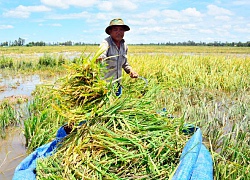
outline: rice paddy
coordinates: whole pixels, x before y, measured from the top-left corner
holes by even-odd
[[[203,142],[212,154],[214,165],[214,179],[248,179],[250,175],[250,159],[249,155],[250,143],[250,102],[250,55],[250,48],[224,47],[179,47],[157,46],[129,46],[129,62],[140,75],[148,80],[147,86],[142,79],[131,79],[124,73],[122,78],[123,94],[119,99],[114,94],[115,89],[109,84],[100,79],[102,67],[93,62],[98,54],[98,46],[91,46],[87,47],[65,47],[45,48],[24,47],[8,50],[0,48],[2,54],[1,63],[3,76],[13,72],[23,74],[38,73],[61,77],[54,83],[36,87],[28,109],[30,117],[24,120],[26,142],[29,152],[40,146],[53,140],[59,127],[66,124],[70,127],[71,133],[60,146],[55,154],[48,158],[38,160],[37,179],[165,179],[170,177],[178,164],[181,151],[190,136],[181,133],[185,124],[193,124],[201,128],[205,140]],[[62,54],[58,56],[59,52],[81,52],[82,56],[77,56],[70,60]],[[30,59],[26,59],[25,55],[35,52],[46,54]],[[24,56],[15,59],[11,52],[24,54]],[[12,111],[7,112],[12,115]],[[83,125],[79,126],[83,121]]]

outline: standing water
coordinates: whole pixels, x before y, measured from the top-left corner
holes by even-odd
[[[5,134],[7,135],[3,138],[0,137],[0,180],[11,180],[13,176],[16,167],[26,156],[25,138],[23,134],[23,125],[16,127],[18,126],[7,128]],[[7,79],[0,76],[1,80],[0,85],[0,101],[4,100],[13,101],[19,98],[29,98],[36,87],[36,85],[41,84],[40,76],[36,75],[26,77],[12,78]],[[19,106],[16,110],[23,111],[24,108]],[[25,112],[21,112],[21,113],[25,118]],[[26,103],[22,105],[26,105]]]
[[[7,180],[12,179],[14,172],[14,171],[16,167],[26,156],[25,139],[21,130],[20,127],[12,127],[14,128],[9,128],[6,133],[7,134],[5,138],[1,139],[0,146],[0,179],[3,180]]]

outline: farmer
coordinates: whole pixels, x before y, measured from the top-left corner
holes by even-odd
[[[128,49],[127,44],[126,44],[124,39],[123,39],[125,31],[129,31],[130,30],[129,26],[125,25],[122,19],[118,18],[111,20],[109,25],[105,30],[105,32],[109,35],[100,45],[100,46],[104,51],[102,55],[100,56],[98,60],[106,64],[107,66],[107,72],[104,77],[106,79],[109,81],[111,80],[117,82],[118,87],[118,91],[116,93],[117,96],[120,96],[122,92],[122,88],[120,83],[122,74],[122,68],[128,74],[129,74],[131,78],[138,78],[138,74],[132,68],[129,64],[127,58],[127,53]]]

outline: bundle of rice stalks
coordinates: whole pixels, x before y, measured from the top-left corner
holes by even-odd
[[[107,84],[103,77],[104,70],[99,63],[96,63],[96,58],[100,55],[102,51],[98,51],[94,56],[95,57],[90,58],[90,56],[86,57],[81,56],[77,61],[65,67],[69,73],[69,74],[63,78],[61,80],[60,88],[56,90],[55,94],[61,97],[62,103],[65,103],[69,107],[81,106],[85,106],[89,108],[93,104],[97,104],[107,95],[108,91]]]
[[[34,99],[29,105],[31,117],[25,121],[25,134],[27,143],[29,150],[33,150],[39,146],[53,139],[55,133],[60,126],[65,123],[71,126],[71,128],[80,121],[85,118],[86,114],[96,110],[101,107],[106,96],[108,96],[109,88],[105,80],[102,79],[106,69],[96,62],[97,57],[101,54],[102,51],[98,51],[94,56],[83,57],[77,58],[66,67],[68,74],[54,83],[53,85],[45,85],[37,87],[33,93]]]
[[[102,52],[100,49],[94,56],[88,56],[86,57],[82,56],[78,59],[74,60],[69,66],[65,66],[69,74],[59,80],[54,87],[53,91],[54,103],[52,104],[53,108],[57,110],[59,114],[66,118],[66,122],[71,125],[78,124],[81,120],[86,118],[86,114],[90,114],[95,111],[103,105],[105,101],[111,93],[112,86],[103,79],[106,68],[100,64],[95,61],[99,57]]]
[[[97,111],[95,115],[90,118],[81,126],[80,126],[68,136],[58,150],[51,158],[38,160],[38,177],[44,179],[166,179],[174,170],[179,161],[180,153],[186,142],[188,137],[181,133],[183,125],[183,119],[167,119],[156,114],[151,105],[152,101],[140,99],[121,98],[115,102]]]

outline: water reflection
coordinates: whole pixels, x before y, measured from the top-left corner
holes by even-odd
[[[4,139],[0,139],[0,180],[11,180],[13,176],[16,167],[26,156],[25,138],[22,131],[24,126],[20,125],[22,126],[8,128],[6,131],[6,136]],[[35,75],[20,77],[11,77],[5,78],[0,75],[1,82],[0,83],[1,90],[0,95],[0,100],[8,100],[9,102],[13,100],[17,97],[30,97],[33,91],[35,90],[36,86],[43,83],[39,75]],[[18,107],[17,111],[22,111],[21,114],[25,115],[25,107],[23,108]]]
[[[41,80],[39,75],[34,75],[25,77],[7,78],[2,78],[2,80],[0,83],[0,85],[2,92],[0,92],[0,100],[2,100],[7,97],[20,95],[31,96],[32,91],[35,90],[36,85],[42,84]]]
[[[16,166],[26,157],[25,138],[20,127],[13,127],[9,129],[8,128],[6,138],[0,140],[0,179],[3,180],[11,180],[13,176]]]

